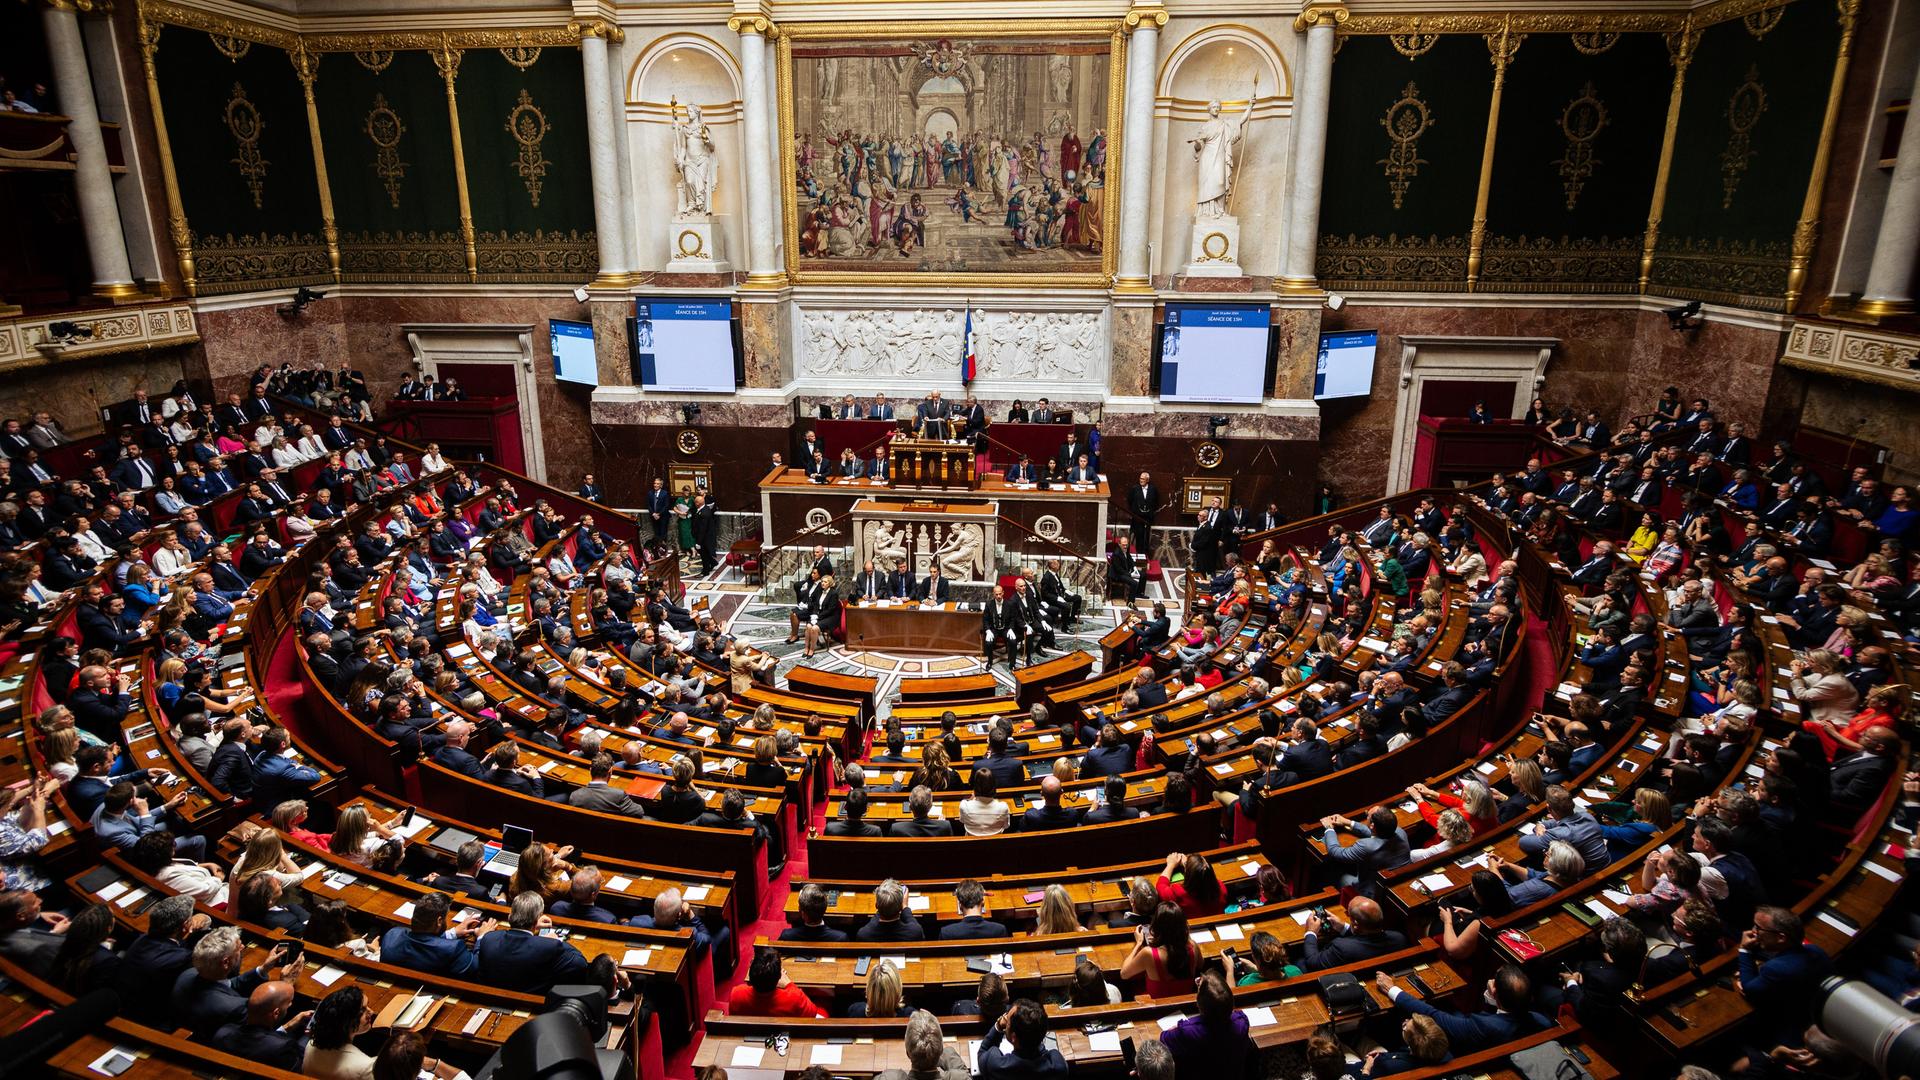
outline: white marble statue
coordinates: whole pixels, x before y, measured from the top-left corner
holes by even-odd
[[[715,147],[710,129],[704,122],[700,106],[689,102],[685,121],[680,120],[676,112],[674,118],[674,162],[679,175],[678,190],[679,204],[678,217],[683,220],[709,215],[717,175]]]
[[[981,564],[982,550],[984,541],[981,526],[964,522],[952,527],[933,555],[945,575],[954,580],[971,580],[976,577],[975,568]]]
[[[1209,101],[1207,108],[1209,118],[1190,141],[1197,161],[1196,219],[1216,220],[1227,216],[1235,169],[1236,147],[1242,137],[1246,120],[1251,112],[1252,94],[1249,94],[1249,108],[1236,119],[1223,118],[1220,101]]]
[[[908,545],[911,540],[911,527],[905,527],[895,530],[892,522],[880,521],[872,524],[868,542],[868,557],[879,565],[904,563],[909,557]]]

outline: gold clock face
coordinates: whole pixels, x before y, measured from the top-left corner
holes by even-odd
[[[696,453],[700,450],[702,443],[701,435],[696,429],[681,429],[676,438],[676,447],[684,454],[691,455]]]
[[[1217,443],[1209,440],[1198,442],[1193,451],[1195,462],[1202,468],[1210,469],[1219,467],[1224,461],[1225,456],[1223,448]]]

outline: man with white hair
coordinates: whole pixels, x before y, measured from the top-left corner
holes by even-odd
[[[193,1030],[196,1040],[206,1041],[223,1025],[240,1022],[245,1017],[248,995],[266,981],[268,969],[282,965],[291,950],[287,944],[276,945],[263,963],[250,971],[241,974],[241,963],[244,952],[240,932],[237,927],[225,926],[214,929],[200,939],[193,949],[191,970],[182,972],[172,986],[172,999],[178,1023]]]
[[[968,1080],[970,1071],[965,1060],[957,1050],[945,1043],[941,1026],[933,1014],[923,1009],[913,1012],[904,1031],[904,1050],[912,1068],[908,1070],[893,1069],[880,1072],[874,1080]]]
[[[711,930],[693,907],[687,905],[678,887],[669,887],[656,896],[651,914],[639,915],[629,920],[632,926],[674,931],[684,925],[692,931],[691,955],[697,958],[711,950],[716,978],[723,978],[731,973],[737,960],[732,928],[722,925],[717,932]]]

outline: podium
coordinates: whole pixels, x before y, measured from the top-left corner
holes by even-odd
[[[963,442],[897,437],[888,444],[890,480],[893,487],[925,487],[972,490],[979,487],[980,481],[975,452],[971,441]]]

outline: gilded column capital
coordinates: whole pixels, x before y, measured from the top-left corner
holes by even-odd
[[[1169,20],[1169,15],[1163,6],[1158,3],[1136,3],[1127,13],[1124,19],[1124,30],[1129,33],[1148,23],[1152,28],[1157,29],[1165,26]]]
[[[600,19],[574,20],[568,23],[568,32],[582,39],[591,37],[600,38],[611,44],[624,42],[624,30],[617,25]]]
[[[111,0],[33,0],[38,3],[53,9],[73,12],[82,14],[98,12],[103,13],[112,10]]]
[[[1337,27],[1347,22],[1352,15],[1345,5],[1340,3],[1322,3],[1316,2],[1310,4],[1297,15],[1293,24],[1296,32],[1303,33],[1312,28],[1323,24]]]
[[[731,15],[727,24],[729,30],[739,34],[752,34],[767,35],[773,32],[775,28],[772,20],[763,14],[754,13]]]

